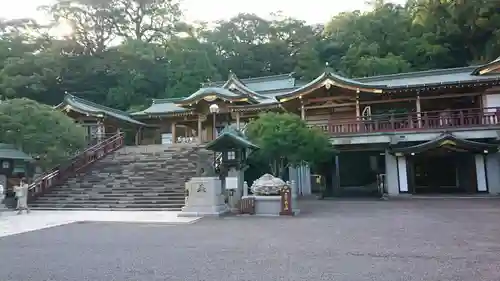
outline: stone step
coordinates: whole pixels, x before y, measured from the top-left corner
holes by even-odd
[[[185,182],[181,181],[173,183],[147,183],[136,184],[128,182],[129,183],[123,183],[119,181],[113,183],[108,183],[90,184],[80,183],[64,185],[59,187],[55,187],[53,190],[99,190],[134,190],[143,190],[147,189],[156,190],[168,189],[173,187],[177,188],[180,186],[185,186]]]
[[[108,193],[90,192],[85,193],[50,193],[46,194],[39,199],[45,198],[49,198],[53,197],[58,198],[67,198],[68,196],[81,197],[87,196],[88,197],[96,197],[117,198],[130,197],[153,198],[163,197],[174,198],[185,198],[184,192],[162,193],[147,192],[137,193]]]
[[[116,210],[126,209],[142,210],[140,209],[179,210],[185,203],[184,193],[185,183],[195,175],[198,149],[194,145],[178,148],[161,146],[124,148],[108,156],[96,163],[88,170],[70,179],[64,184],[52,189],[48,193],[29,204],[35,209],[55,210],[60,209],[87,209],[96,210],[103,209],[107,210],[111,209]]]
[[[55,211],[59,210],[72,211],[107,211],[111,210],[116,211],[132,211],[130,210],[137,211],[173,211],[177,212],[181,211],[182,207],[166,208],[156,208],[150,207],[152,208],[138,208],[134,207],[126,208],[119,207],[107,208],[100,208],[78,207],[56,207],[50,206],[36,207],[30,206],[30,209],[34,210],[47,211]]]
[[[130,184],[142,186],[165,186],[169,184],[175,183],[184,182],[184,183],[189,180],[184,177],[179,177],[176,179],[170,178],[166,178],[162,180],[141,180],[137,179],[131,180],[125,180],[117,177],[114,181],[109,179],[109,178],[97,180],[98,179],[91,179],[87,178],[82,180],[79,182],[68,182],[62,186],[73,186],[78,185],[91,187],[89,186],[110,186],[118,184]],[[188,178],[192,177],[185,177]]]
[[[60,198],[65,198],[73,196],[76,197],[81,197],[85,196],[92,197],[100,197],[98,198],[106,197],[110,198],[115,197],[119,198],[128,197],[142,197],[140,198],[146,197],[150,198],[165,197],[174,198],[183,197],[185,193],[183,192],[161,193],[148,192],[138,193],[109,193],[89,192],[84,193],[48,193],[39,198],[55,197]]]
[[[60,201],[67,200],[82,201],[80,200],[99,201],[144,201],[148,202],[153,201],[184,201],[186,197],[182,196],[159,196],[155,197],[147,196],[103,196],[95,195],[91,196],[87,195],[82,195],[80,196],[73,196],[69,197],[59,196],[45,196],[38,199],[37,202]]]
[[[145,187],[141,188],[136,186],[132,186],[130,187],[120,187],[98,188],[83,188],[79,187],[72,188],[70,187],[62,189],[52,189],[49,193],[66,193],[70,192],[77,193],[87,192],[104,193],[110,193],[114,192],[121,193],[142,193],[146,192],[157,193],[169,193],[181,191],[184,192],[184,187],[176,187],[172,186],[164,187],[166,186],[154,187]]]
[[[87,209],[98,208],[106,209],[105,208],[111,209],[118,208],[128,209],[139,208],[147,209],[145,208],[160,208],[165,209],[176,208],[181,209],[185,204],[171,203],[167,203],[161,204],[153,203],[149,204],[145,203],[137,204],[133,203],[121,204],[113,203],[115,204],[102,204],[90,202],[91,203],[85,202],[61,202],[57,204],[53,203],[36,203],[30,204],[31,208],[83,208]]]
[[[54,198],[49,199],[39,200],[34,203],[36,205],[45,204],[50,204],[54,205],[71,203],[72,204],[99,204],[110,205],[117,204],[121,205],[140,204],[172,204],[185,205],[185,198],[176,198],[172,199],[166,198],[144,199],[138,198],[123,198],[119,199],[101,198],[80,198],[72,197],[64,199]]]

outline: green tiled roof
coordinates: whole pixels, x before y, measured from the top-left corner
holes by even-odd
[[[81,98],[79,98],[70,94],[66,94],[63,104],[71,106],[75,110],[87,114],[96,116],[99,115],[105,115],[133,124],[143,126],[147,125],[130,117],[130,114],[126,112],[101,105],[95,103]],[[60,107],[61,105],[57,106]]]
[[[422,143],[416,145],[399,147],[395,147],[391,148],[391,153],[402,153],[406,154],[415,153],[421,153],[430,150],[438,148],[443,146],[453,150],[463,150],[476,153],[483,153],[485,150],[490,153],[498,152],[499,145],[497,144],[479,142],[462,139],[458,138],[453,135],[449,133],[443,133],[438,137],[432,140]]]
[[[479,66],[473,66],[467,67],[433,70],[415,72],[378,76],[359,78],[354,79],[366,85],[384,84],[389,88],[415,87],[464,83],[494,81],[500,79],[500,74],[486,75],[482,76],[474,75],[474,72]]]
[[[159,115],[167,113],[179,113],[186,112],[190,111],[188,109],[177,106],[174,102],[181,100],[182,99],[177,98],[173,98],[171,99],[154,99],[151,106],[148,108],[144,110],[137,112],[132,113],[131,115],[134,116],[155,115]]]
[[[226,127],[217,138],[206,145],[205,148],[209,150],[216,151],[223,151],[233,149],[249,149],[256,150],[260,148],[249,141],[241,131],[234,129],[230,127]]]
[[[282,89],[293,88],[295,85],[295,79],[292,72],[288,74],[284,74],[251,78],[237,79],[242,83],[249,89],[255,92],[262,93],[260,92],[280,90]],[[222,81],[203,83],[203,87],[222,87],[229,82],[232,76],[236,76],[232,73],[231,73],[228,80]]]
[[[234,99],[243,98],[247,98],[251,101],[253,102],[257,102],[254,97],[241,94],[230,91],[224,88],[216,87],[209,87],[205,88],[201,88],[197,91],[189,96],[178,101],[184,103],[193,102],[201,98],[212,95],[215,95],[221,98],[230,100]]]
[[[7,159],[19,160],[30,161],[34,159],[25,153],[15,148],[15,146],[13,145],[8,144],[0,143],[0,158]]]
[[[276,95],[276,98],[280,99],[286,97],[293,96],[301,92],[303,92],[313,88],[314,87],[319,84],[330,79],[336,82],[354,87],[365,88],[378,89],[382,89],[386,88],[386,85],[381,85],[381,83],[374,84],[372,85],[368,85],[362,82],[340,76],[331,72],[324,72],[319,76],[315,79],[307,84],[301,87],[286,93],[280,95]]]

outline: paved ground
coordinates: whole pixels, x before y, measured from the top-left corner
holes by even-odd
[[[78,222],[90,221],[99,222],[130,222],[163,223],[191,223],[200,218],[195,218],[177,217],[178,212],[161,212],[153,211],[149,212],[127,211],[33,211],[28,214],[17,215],[14,211],[0,213],[0,237],[18,234]]]
[[[274,281],[279,280],[328,280],[343,281],[372,280],[388,281],[397,280],[440,280],[492,281],[500,280],[500,200],[471,200],[386,201],[364,202],[314,201],[315,207],[303,206],[301,216],[294,218],[274,218],[232,217],[221,219],[204,219],[194,224],[179,225],[104,223],[78,223],[0,238],[0,281],[54,280],[95,281],[205,280],[209,281],[244,280]]]

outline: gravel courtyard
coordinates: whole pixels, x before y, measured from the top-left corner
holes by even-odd
[[[196,280],[219,281],[329,280],[342,281],[373,280],[387,281],[398,280],[446,280],[487,281],[500,280],[500,200],[469,199],[465,200],[350,201],[307,201],[301,207],[304,212],[297,218],[283,218],[228,217],[220,219],[204,219],[194,224],[182,225],[108,223],[79,223],[0,238],[0,281],[54,280],[59,281],[105,281]]]

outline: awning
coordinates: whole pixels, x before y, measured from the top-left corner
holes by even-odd
[[[260,148],[251,142],[240,132],[236,130],[230,129],[225,129],[217,138],[206,145],[205,148],[212,151],[221,152],[230,150],[241,149],[250,149],[255,150]]]
[[[455,137],[455,136],[449,133],[445,133],[435,139],[419,144],[410,146],[400,147],[393,147],[390,149],[391,153],[416,154],[436,149],[444,149],[452,151],[460,152],[481,153],[493,153],[498,151],[499,144],[487,143],[467,140]]]
[[[2,159],[6,159],[19,160],[30,161],[34,159],[22,151],[16,149],[13,145],[0,143],[0,158]]]

